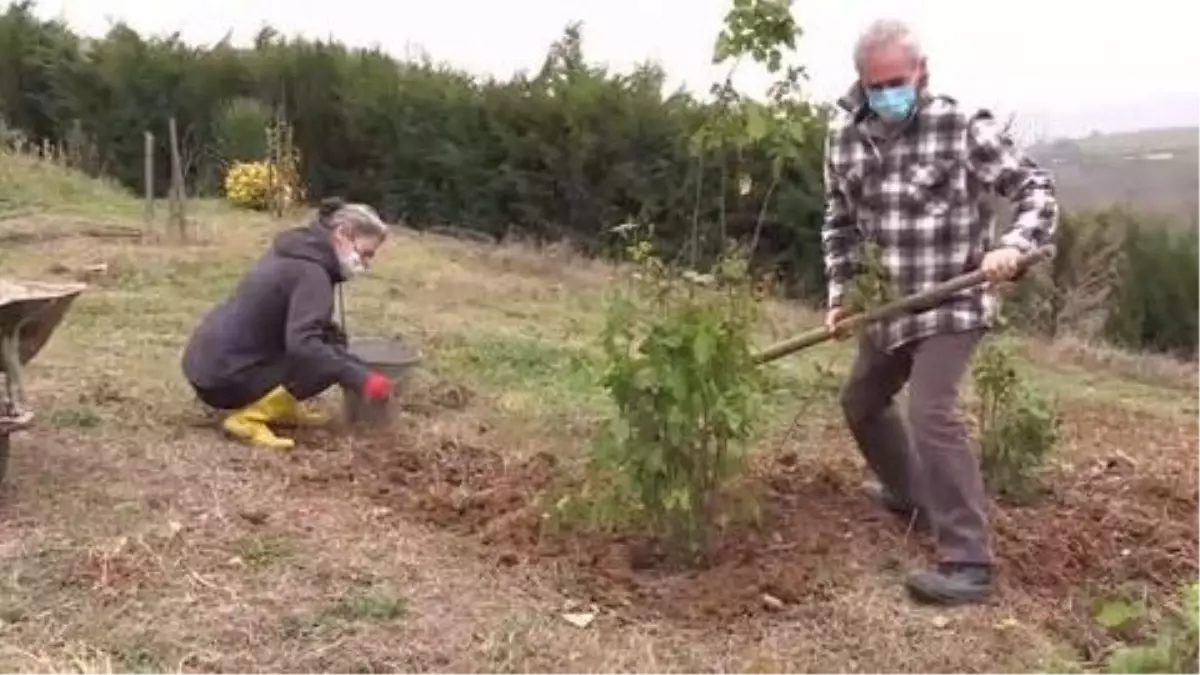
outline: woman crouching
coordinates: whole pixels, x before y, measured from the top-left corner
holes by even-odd
[[[226,432],[253,445],[277,449],[292,449],[294,440],[277,436],[268,425],[292,425],[320,422],[320,417],[303,411],[299,403],[314,397],[335,384],[357,391],[370,401],[388,398],[393,385],[384,375],[370,370],[347,351],[345,335],[333,319],[334,287],[364,271],[388,237],[388,227],[370,206],[327,201],[312,224],[282,232],[238,284],[231,296],[209,312],[192,334],[182,359],[183,372],[199,398],[207,405],[228,412],[221,425]]]

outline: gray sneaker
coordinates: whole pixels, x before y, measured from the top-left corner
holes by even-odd
[[[911,574],[906,581],[906,586],[911,596],[918,602],[950,606],[984,601],[991,594],[993,585],[991,567],[983,564],[940,564],[933,570],[923,570]]]

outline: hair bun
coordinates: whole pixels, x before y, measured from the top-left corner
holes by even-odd
[[[328,197],[322,200],[318,208],[318,215],[323,218],[330,216],[338,210],[346,205],[345,200],[337,195],[333,197]]]

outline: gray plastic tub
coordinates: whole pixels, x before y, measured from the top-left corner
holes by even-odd
[[[388,401],[366,401],[358,391],[343,388],[343,416],[346,423],[353,426],[384,426],[391,422],[394,414],[394,402],[403,396],[413,373],[421,362],[421,355],[415,347],[402,339],[393,339],[376,337],[350,339],[348,347],[349,352],[372,370],[377,371],[392,380],[394,384],[393,395]]]

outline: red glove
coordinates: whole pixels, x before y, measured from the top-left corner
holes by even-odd
[[[367,399],[376,401],[386,399],[391,395],[393,384],[388,378],[377,372],[372,372],[367,375],[363,385],[362,392]]]

